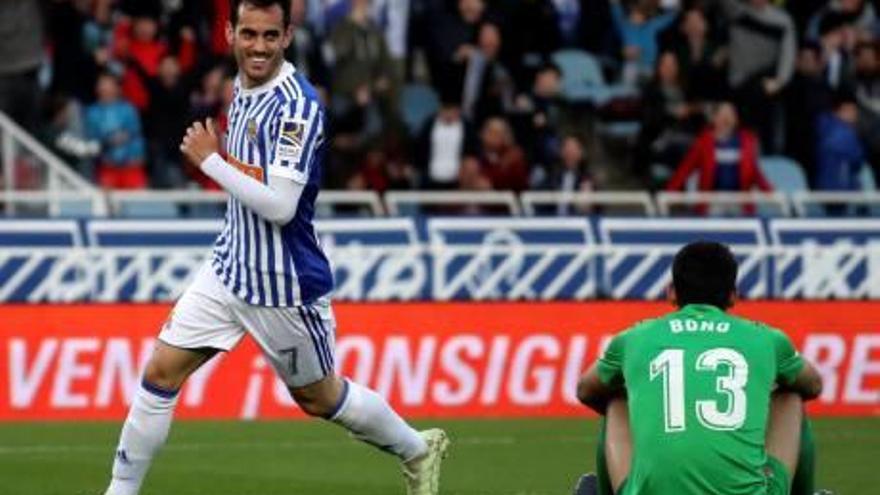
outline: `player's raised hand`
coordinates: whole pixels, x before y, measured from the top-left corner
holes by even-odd
[[[219,152],[219,140],[214,125],[213,120],[209,118],[204,125],[200,122],[193,123],[187,130],[180,145],[180,149],[186,158],[199,167],[205,159],[213,153]]]

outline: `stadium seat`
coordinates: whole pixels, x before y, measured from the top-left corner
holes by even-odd
[[[877,192],[877,184],[873,169],[869,163],[865,163],[860,173],[860,179],[862,190],[866,192]],[[863,213],[865,213],[872,217],[880,217],[880,204],[870,204]]]
[[[407,84],[403,89],[401,96],[401,101],[402,117],[411,135],[416,135],[428,119],[438,111],[440,103],[439,99],[434,89],[427,85],[421,84]]]
[[[762,156],[759,161],[759,165],[763,174],[770,183],[775,191],[789,193],[809,190],[808,182],[802,166],[795,161],[785,156]]]
[[[877,190],[877,185],[872,167],[869,163],[865,163],[860,173],[860,179],[862,190],[865,191],[872,192]]]
[[[158,201],[152,202],[132,201],[132,202],[120,204],[117,216],[121,218],[176,218],[180,216],[177,206],[173,202]]]
[[[590,103],[597,106],[601,106],[616,97],[638,95],[637,88],[621,85],[610,85],[606,82],[598,59],[586,51],[570,49],[556,51],[552,56],[552,60],[562,70],[562,93],[564,98],[572,102]]]
[[[794,160],[786,156],[768,155],[759,158],[759,166],[761,171],[772,187],[774,191],[790,194],[796,192],[809,191],[808,181],[802,166]],[[758,210],[758,214],[762,216],[777,216],[779,213],[778,209],[759,205]],[[811,211],[810,215],[817,213]]]
[[[59,202],[59,209],[58,218],[89,218],[93,216],[93,206],[91,201],[87,200],[67,200]]]

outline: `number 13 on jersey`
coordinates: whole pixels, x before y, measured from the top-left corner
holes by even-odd
[[[731,348],[713,348],[699,354],[696,360],[695,372],[716,373],[723,364],[727,366],[727,372],[716,377],[716,392],[727,396],[727,408],[721,411],[717,400],[705,399],[695,401],[695,413],[699,421],[704,427],[714,430],[737,430],[744,424],[747,412],[747,398],[744,390],[748,380],[748,364],[742,354]],[[649,377],[652,382],[659,377],[662,379],[663,393],[664,423],[667,434],[686,430],[685,399],[685,351],[681,349],[666,349],[657,355],[650,363]]]

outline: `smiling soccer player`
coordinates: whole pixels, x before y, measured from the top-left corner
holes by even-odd
[[[440,463],[449,442],[443,430],[434,429],[417,432],[395,413],[380,394],[337,375],[334,360],[335,321],[328,296],[334,284],[328,260],[321,248],[312,222],[327,142],[324,129],[325,112],[312,85],[282,56],[292,39],[289,0],[232,0],[231,19],[226,32],[239,69],[225,142],[225,159],[220,154],[221,141],[211,121],[191,125],[179,146],[183,154],[230,193],[224,227],[214,245],[212,256],[177,302],[148,363],[120,437],[111,481],[105,495],[137,495],[154,455],[166,440],[179,390],[189,375],[219,351],[231,351],[247,332],[253,338],[303,411],[342,426],[358,439],[399,457],[409,495],[437,495]]]

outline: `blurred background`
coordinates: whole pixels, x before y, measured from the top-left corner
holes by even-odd
[[[744,301],[733,312],[783,328],[823,374],[825,393],[810,406],[819,439],[819,484],[841,494],[866,494],[880,479],[869,461],[880,445],[880,200],[875,181],[880,163],[880,2],[868,0],[292,0],[294,39],[286,57],[316,85],[329,113],[330,150],[318,203],[318,233],[334,267],[338,321],[337,360],[341,371],[385,395],[406,417],[446,427],[457,443],[443,480],[448,494],[567,494],[578,474],[592,469],[596,425],[572,395],[578,374],[596,358],[615,332],[671,309],[664,301],[672,256],[685,243],[702,238],[728,243],[740,261],[739,290]],[[190,122],[211,117],[224,126],[236,76],[223,33],[230,13],[227,0],[1,0],[0,13],[0,479],[7,494],[92,493],[106,481],[112,448],[144,361],[172,305],[207,257],[222,223],[226,193],[179,156],[178,143]],[[261,493],[398,493],[397,476],[389,462],[310,422],[185,421],[178,424],[145,494]],[[209,363],[185,388],[176,414],[186,420],[265,420],[302,417],[251,342]]]

